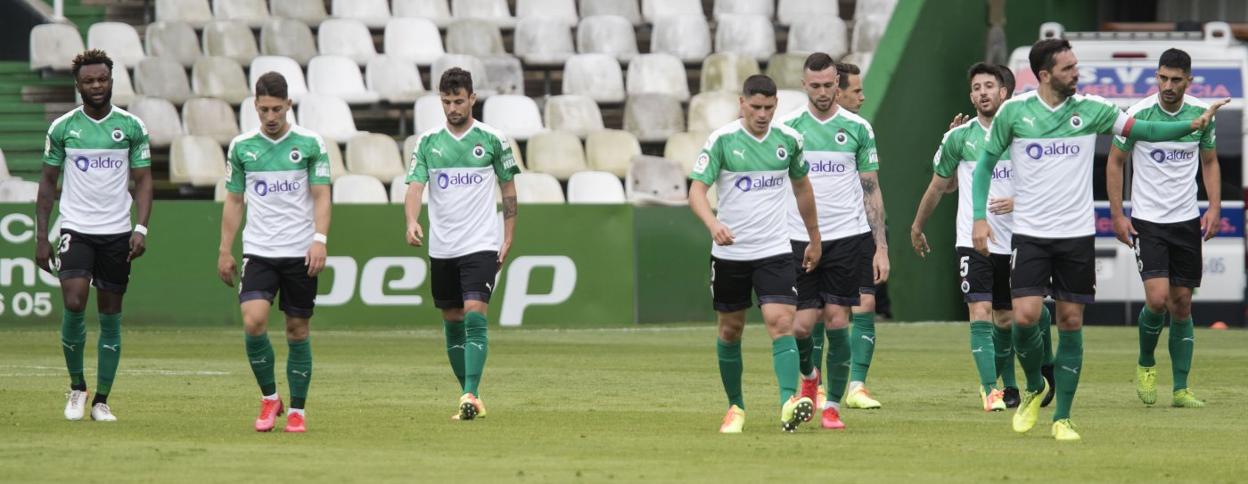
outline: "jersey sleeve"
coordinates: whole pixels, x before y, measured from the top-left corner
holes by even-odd
[[[1089,111],[1087,117],[1096,133],[1109,134],[1120,136],[1125,135],[1133,118],[1110,102],[1100,98],[1088,100],[1084,103]]]
[[[699,155],[688,178],[699,181],[709,186],[713,184],[718,178],[722,165],[722,157],[718,149],[718,142],[719,138],[715,137],[707,141]]]
[[[425,146],[426,136],[421,136],[418,140],[411,155],[410,167],[405,182],[409,184],[415,182],[423,184],[427,183],[429,178],[428,173],[428,167],[425,161]]]
[[[309,185],[327,185],[331,184],[330,168],[329,156],[324,139],[320,136],[316,136],[316,152],[308,161],[307,165]]]
[[[519,173],[519,168],[516,162],[511,145],[502,135],[496,135],[495,138],[497,145],[497,154],[493,163],[495,174],[500,184],[510,181]]]
[[[226,174],[226,188],[229,193],[243,193],[245,189],[245,172],[236,147],[237,141],[232,141],[227,151]]]
[[[809,164],[804,157],[804,139],[799,134],[793,138],[793,149],[789,156],[789,177],[792,179],[799,179],[807,176],[809,172]]]
[[[129,154],[130,168],[141,168],[150,167],[151,163],[150,146],[149,134],[144,123],[135,116],[131,125],[130,133],[126,136],[130,144]]]
[[[873,129],[868,125],[862,124],[860,128],[859,144],[855,156],[859,173],[866,173],[879,170],[877,149]]]
[[[1216,135],[1215,130],[1216,120],[1216,116],[1214,116],[1200,134],[1199,147],[1203,150],[1212,150],[1216,149]]]
[[[49,129],[45,141],[45,149],[43,159],[44,163],[51,166],[59,167],[63,166],[65,155],[63,138],[65,122],[53,124]]]
[[[1000,108],[985,136],[986,143],[984,147],[984,152],[989,153],[993,158],[998,158],[1007,151],[1013,139],[1012,125],[1015,119],[1018,107],[1018,103],[1005,103]]]
[[[934,172],[937,176],[944,178],[949,178],[954,175],[958,165],[962,160],[960,155],[962,146],[963,131],[955,129],[947,132],[938,148],[933,160]]]

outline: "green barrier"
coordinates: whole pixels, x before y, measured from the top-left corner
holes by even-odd
[[[705,227],[687,207],[640,207],[635,209],[634,217],[637,253],[637,322],[644,323],[691,321],[714,321],[709,285],[709,268],[711,239]]]

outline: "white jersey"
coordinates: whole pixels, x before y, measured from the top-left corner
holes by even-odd
[[[129,189],[130,169],[150,167],[150,150],[147,129],[139,118],[115,106],[102,120],[96,120],[85,114],[80,106],[54,121],[48,130],[43,163],[62,168],[64,179],[59,208],[62,228],[86,234],[107,235],[131,232],[131,214],[132,198]]]
[[[871,228],[867,220],[860,174],[878,171],[878,159],[873,131],[868,121],[840,107],[828,120],[820,120],[813,115],[808,106],[781,118],[780,123],[802,134],[804,159],[809,166],[809,177],[814,193],[821,237],[825,242],[870,232]],[[795,200],[788,203],[788,224],[790,239],[800,241],[810,241]]]
[[[972,248],[973,205],[972,196],[973,172],[977,164],[988,128],[984,126],[975,118],[946,132],[933,161],[935,174],[944,178],[957,175],[959,192],[958,201],[956,246]],[[1010,254],[1013,220],[1013,213],[1001,215],[988,213],[987,220],[994,237],[989,242],[989,252],[996,254]],[[994,169],[989,194],[990,199],[1015,197],[1012,180],[1013,169],[1007,153],[1004,153]]]
[[[329,160],[323,139],[318,135],[299,126],[290,125],[289,130],[281,138],[274,140],[255,130],[239,135],[231,142],[228,153],[226,189],[232,193],[244,193],[247,208],[246,223],[243,234],[244,254],[273,258],[305,258],[315,235],[314,205],[310,192],[311,185],[330,185]]]
[[[1120,136],[1115,138],[1113,145],[1131,154],[1133,170],[1131,200],[1131,217],[1155,223],[1173,223],[1189,221],[1199,216],[1196,179],[1200,162],[1200,151],[1215,149],[1214,122],[1204,128],[1174,141],[1162,142],[1130,141]],[[1182,105],[1176,113],[1167,112],[1161,105],[1156,94],[1137,102],[1126,113],[1135,119],[1153,121],[1189,121],[1199,117],[1208,108],[1207,104],[1191,96],[1185,96]]]

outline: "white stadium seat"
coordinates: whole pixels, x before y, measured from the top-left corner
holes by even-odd
[[[395,104],[415,102],[425,91],[422,79],[414,63],[397,59],[387,55],[379,55],[371,60],[367,66],[365,72],[366,85],[369,90],[378,94],[382,100]]]
[[[136,95],[133,85],[131,77],[125,65],[120,63],[115,63],[113,69],[112,104],[119,106],[124,107],[129,105]],[[81,103],[80,95],[76,91],[76,101]]]
[[[7,165],[4,153],[2,149],[0,149],[0,181],[10,178],[10,174],[7,168]]]
[[[104,50],[114,61],[136,67],[146,56],[142,43],[136,30],[131,25],[120,22],[96,22],[89,27],[87,37],[87,48]]]
[[[339,140],[349,140],[360,132],[357,129],[348,104],[340,98],[308,92],[304,97],[298,107],[298,124],[322,136]]]
[[[416,100],[414,108],[414,132],[420,134],[432,129],[445,126],[445,115],[441,105],[440,95],[436,94],[429,94],[420,97]]]
[[[233,20],[242,22],[254,28],[263,24],[269,17],[268,11],[265,0],[213,0],[214,18],[225,20]]]
[[[709,135],[708,131],[698,131],[696,132],[689,132],[677,133],[669,137],[664,147],[663,157],[676,163],[681,167],[681,171],[686,175],[690,173]]]
[[[776,14],[778,22],[782,25],[791,25],[804,19],[822,17],[839,17],[839,2],[832,0],[815,1],[809,0],[779,0]]]
[[[811,17],[795,21],[790,27],[787,42],[787,51],[793,53],[805,53],[823,52],[835,59],[841,59],[849,50],[846,24],[838,17],[826,16],[824,17]]]
[[[584,171],[573,174],[568,181],[567,203],[572,204],[621,204],[626,202],[625,192],[620,180],[615,174],[599,171]]]
[[[176,62],[170,59],[153,57],[144,59],[135,67],[134,78],[134,87],[137,94],[146,96],[163,98],[177,105],[184,103],[191,95],[190,85],[184,68]]]
[[[864,80],[866,77],[874,54],[870,52],[853,52],[842,59],[842,62],[857,65],[860,70],[860,75]]]
[[[190,135],[206,137],[221,145],[228,145],[232,139],[240,133],[236,117],[232,107],[225,101],[215,98],[194,98],[187,101],[182,110],[182,121],[185,132]]]
[[[673,55],[685,62],[699,62],[711,53],[712,47],[710,30],[705,17],[698,15],[663,16],[655,20],[652,28],[650,49],[651,53],[665,53]]]
[[[509,54],[486,56],[480,58],[486,70],[486,80],[481,84],[483,93],[477,96],[482,100],[492,94],[523,94],[524,86],[524,69],[519,59]]]
[[[248,87],[254,94],[255,81],[264,73],[272,71],[281,74],[286,80],[288,87],[288,95],[294,102],[298,103],[304,95],[308,93],[306,82],[301,68],[294,60],[287,57],[273,56],[257,56],[252,62],[249,71]]]
[[[320,54],[325,55],[341,55],[349,58],[361,66],[366,65],[369,60],[377,55],[371,34],[368,27],[359,20],[351,19],[330,19],[323,22],[318,30],[317,37],[317,43]]]
[[[37,201],[38,193],[40,184],[37,182],[26,181],[19,178],[8,178],[10,179],[0,180],[0,203],[33,203]]]
[[[265,23],[260,32],[260,52],[264,55],[290,57],[302,66],[306,65],[313,57],[319,55],[315,39],[309,26],[299,21],[290,19],[274,18]]]
[[[342,176],[349,174],[345,167],[343,154],[338,142],[331,138],[322,137],[325,144],[325,148],[329,159],[331,181],[335,181]]]
[[[716,52],[730,52],[752,57],[759,62],[764,61],[776,52],[776,45],[773,24],[768,18],[760,15],[734,15],[719,16],[716,30],[715,45]]]
[[[342,56],[328,55],[324,55],[313,58],[309,63],[307,77],[309,92],[329,95],[341,98],[349,104],[371,104],[380,101],[380,96],[366,88],[360,69],[351,59]]]
[[[332,204],[388,204],[388,195],[384,186],[380,180],[371,176],[351,174],[340,177],[332,183]]]
[[[410,17],[423,18],[431,21],[439,27],[445,27],[453,20],[447,0],[393,0],[394,8],[393,12],[395,17]]]
[[[777,53],[768,60],[765,74],[773,79],[779,89],[788,89],[801,90],[804,73],[804,63],[809,54],[797,53]]]
[[[882,15],[886,17],[890,16],[895,8],[898,0],[857,0],[855,3],[854,19],[859,19],[874,15]]]
[[[495,24],[483,19],[468,18],[454,21],[447,27],[445,48],[448,53],[455,54],[471,55],[479,57],[506,54],[499,27]]]
[[[177,184],[188,184],[198,187],[204,187],[215,186],[219,181],[224,179],[226,174],[226,159],[221,146],[211,137],[187,135],[174,138],[170,151],[170,182]]]
[[[528,140],[526,157],[528,164],[528,168],[535,172],[548,174],[556,178],[566,180],[575,172],[587,170],[588,168],[585,158],[585,153],[580,141],[576,136],[569,133],[554,131],[547,131],[536,135]]]
[[[148,25],[145,31],[146,52],[147,56],[171,58],[186,67],[191,67],[202,54],[200,44],[194,30],[189,24],[182,22],[156,22]]]
[[[724,91],[711,91],[700,93],[694,96],[689,103],[687,129],[691,131],[703,131],[710,132],[718,129],[740,117],[739,93]]]
[[[586,140],[585,147],[587,164],[590,169],[610,172],[619,177],[625,176],[632,157],[642,154],[640,144],[636,137],[627,131],[608,129],[590,132]]]
[[[626,80],[628,96],[646,93],[654,93],[670,95],[683,102],[688,100],[690,96],[687,78],[687,72],[681,60],[669,54],[656,53],[639,55],[631,60],[628,65]]]
[[[406,172],[402,157],[399,152],[399,148],[394,139],[388,135],[372,133],[362,133],[349,139],[346,146],[346,168],[350,173],[368,175],[381,180],[389,180]]]
[[[874,52],[884,34],[889,21],[889,16],[879,14],[855,19],[851,49],[852,52]]]
[[[558,20],[569,26],[577,25],[578,19],[575,0],[515,0],[517,20],[533,17],[540,17]]]
[[[489,80],[485,65],[482,60],[474,56],[455,54],[447,54],[437,59],[431,67],[430,91],[437,91],[437,86],[444,71],[452,67],[458,67],[470,73],[478,100],[482,100],[492,93],[488,90]]]
[[[705,17],[702,4],[702,0],[642,0],[642,14],[645,19],[650,22],[654,22],[661,18],[675,16],[691,15]]]
[[[777,93],[777,102],[774,119],[778,120],[779,118],[802,108],[807,104],[808,98],[805,92],[796,90],[780,89]]]
[[[700,86],[700,92],[719,91],[726,91],[736,93],[740,93],[744,82],[749,76],[760,73],[758,62],[749,57],[732,53],[716,53],[706,58],[703,62],[701,71]]]
[[[227,186],[227,180],[223,177],[217,181],[214,190],[214,202],[224,202],[229,193]]]
[[[521,204],[561,204],[565,201],[563,192],[558,180],[554,177],[545,173],[521,173],[514,176],[514,180],[517,194],[517,202]]]
[[[439,57],[445,54],[441,36],[437,26],[431,20],[420,18],[394,18],[387,23],[384,34],[384,53],[391,58],[424,66],[430,65]]]
[[[48,23],[34,26],[30,32],[30,65],[32,70],[50,69],[67,71],[71,69],[74,57],[86,49],[79,32],[72,24]]]
[[[625,18],[635,26],[641,25],[642,19],[637,0],[580,0],[579,5],[579,9],[581,17],[586,17],[598,15],[617,15]]]
[[[406,174],[393,177],[388,191],[391,204],[404,204],[408,185],[406,182]]]
[[[514,34],[514,47],[515,53],[526,65],[543,66],[561,66],[570,57],[576,53],[574,45],[571,27],[562,21],[539,16],[522,18],[517,24]]]
[[[155,16],[157,21],[174,21],[185,22],[196,28],[202,27],[214,20],[208,0],[155,0]]]
[[[683,171],[680,165],[670,160],[660,157],[642,155],[634,157],[625,180],[625,192],[628,201],[635,205],[684,205],[688,203],[686,184],[687,173]]]
[[[452,0],[451,7],[453,17],[457,19],[464,19],[473,18],[487,20],[494,23],[502,28],[513,28],[516,20],[510,13],[507,0]]]
[[[626,18],[615,16],[595,16],[582,19],[576,31],[578,53],[598,53],[612,55],[618,60],[624,62],[638,54],[637,42],[632,24]]]
[[[202,37],[202,46],[205,56],[220,56],[232,58],[241,65],[249,65],[254,58],[259,55],[259,51],[255,36],[252,35],[250,28],[241,23],[226,21],[216,21],[205,25]]]
[[[192,91],[196,96],[220,98],[232,104],[237,105],[250,95],[247,80],[240,65],[232,58],[211,56],[198,59],[192,68],[191,83]]]
[[[244,133],[260,128],[260,122],[255,106],[255,98],[249,96],[242,101],[239,106],[239,114],[238,118],[240,127],[240,132]],[[295,109],[293,106],[287,113],[287,123],[296,124]]]
[[[725,15],[743,14],[746,15],[761,15],[769,19],[774,16],[775,0],[715,0],[712,12],[714,18],[718,19]],[[811,3],[819,3],[821,0],[807,0]],[[822,0],[828,3],[832,3],[836,0]]]
[[[508,138],[519,140],[527,140],[532,136],[545,130],[537,104],[531,98],[521,95],[496,95],[489,98],[485,101],[483,109],[483,122],[501,131]]]
[[[661,142],[666,140],[670,135],[684,131],[685,117],[680,100],[670,95],[653,93],[630,95],[625,103],[624,118],[624,130],[635,135],[641,142]]]
[[[183,134],[182,126],[177,110],[169,101],[159,98],[151,98],[137,95],[126,110],[140,118],[148,129],[149,141],[153,147],[162,147],[169,146],[175,138]]]
[[[544,109],[544,119],[548,129],[566,132],[583,139],[592,131],[604,129],[603,117],[597,103],[585,96],[565,94],[566,95],[551,96],[547,98]]]
[[[328,14],[323,0],[280,0],[271,2],[271,12],[273,17],[286,18],[300,21],[311,26],[317,26],[327,18]]]
[[[624,101],[626,96],[624,88],[623,76],[618,62],[614,57],[604,54],[578,54],[571,57],[565,65],[562,86],[562,93],[585,95],[600,103],[618,103]]]
[[[391,17],[387,0],[333,0],[331,7],[333,18],[351,19],[363,22],[367,27],[380,29],[384,27],[386,23]]]

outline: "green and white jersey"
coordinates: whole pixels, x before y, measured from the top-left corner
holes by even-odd
[[[494,186],[512,180],[519,170],[508,142],[501,132],[475,119],[468,130],[457,138],[445,127],[438,127],[422,134],[414,147],[407,183],[420,182],[429,192],[429,257],[447,259],[483,251],[498,251],[502,238],[501,228],[497,221]]]
[[[1130,141],[1120,136],[1114,138],[1114,145],[1120,149],[1131,154],[1133,163],[1132,192],[1132,217],[1156,223],[1173,223],[1191,220],[1199,216],[1197,201],[1197,176],[1201,150],[1215,150],[1214,122],[1210,122],[1203,130],[1194,132],[1175,141],[1163,142]],[[1160,104],[1156,94],[1144,99],[1132,106],[1126,113],[1134,119],[1152,121],[1190,121],[1201,116],[1209,105],[1191,96],[1185,96],[1178,112],[1174,113],[1167,112]]]
[[[64,178],[59,207],[62,227],[82,233],[104,235],[128,233],[132,230],[130,215],[132,200],[129,190],[130,169],[149,167],[151,163],[148,133],[142,121],[136,116],[114,106],[102,120],[91,119],[80,106],[54,121],[48,129],[43,160],[45,164],[63,168]]]
[[[1129,117],[1110,102],[1098,96],[1075,94],[1056,107],[1047,106],[1035,90],[1015,97],[1002,104],[987,135],[984,151],[999,157],[1007,153],[1013,165],[1013,183],[1016,191],[1014,210],[1014,233],[1040,238],[1068,238],[1095,235],[1092,189],[1094,152],[1096,136],[1103,133],[1122,134],[1128,125]]]
[[[829,119],[821,121],[812,114],[807,106],[781,118],[780,123],[800,133],[804,144],[804,159],[809,166],[809,176],[814,192],[821,238],[826,241],[857,235],[871,231],[866,215],[860,174],[878,170],[878,159],[873,130],[866,120],[843,108],[838,108]],[[795,200],[788,202],[788,225],[791,239],[807,242],[809,238]]]
[[[330,185],[329,160],[324,141],[319,135],[301,127],[291,124],[286,134],[274,141],[256,129],[237,136],[229,146],[226,176],[228,192],[245,194],[247,217],[243,237],[244,253],[268,258],[305,257],[315,234],[314,205],[310,192],[310,185]]]
[[[693,167],[690,178],[710,186],[714,184],[718,192],[718,220],[729,228],[735,236],[734,243],[726,246],[712,245],[712,255],[719,259],[743,261],[756,260],[792,252],[786,219],[788,207],[794,203],[789,179],[799,179],[808,175],[809,167],[802,154],[803,138],[798,132],[784,125],[773,125],[762,138],[753,137],[739,119],[712,132]]]
[[[935,174],[943,178],[957,176],[959,193],[958,199],[956,247],[973,247],[972,238],[973,213],[972,194],[973,172],[977,164],[988,128],[984,126],[975,118],[946,132],[933,160]],[[986,217],[995,239],[989,241],[989,252],[996,254],[1010,254],[1013,219],[1013,214],[996,215],[990,212]],[[1014,196],[1014,189],[1012,180],[1013,170],[1007,154],[1003,155],[993,171],[989,194],[990,198],[1010,198]]]

